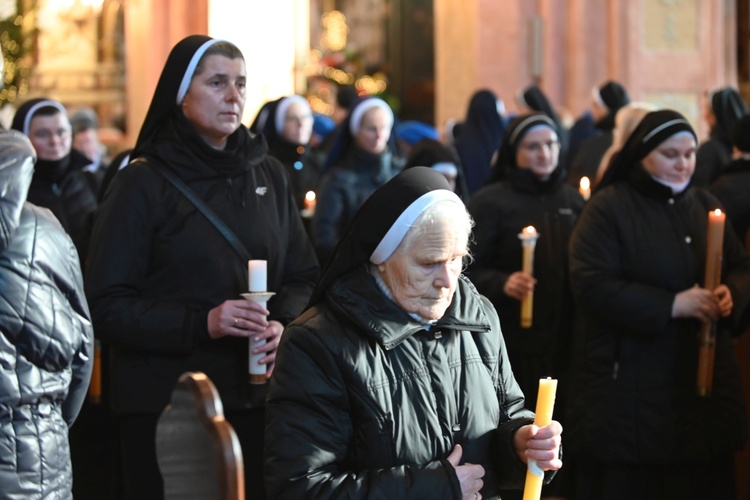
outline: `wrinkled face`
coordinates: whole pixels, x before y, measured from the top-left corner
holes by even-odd
[[[246,97],[246,73],[244,59],[230,59],[221,55],[208,55],[202,63],[203,71],[194,75],[187,92],[181,104],[182,112],[195,127],[207,143],[217,149],[223,149],[226,143],[227,137],[239,128]]]
[[[53,115],[43,116],[38,115],[33,118],[29,125],[29,138],[40,160],[55,161],[60,160],[70,153],[72,145],[72,133],[70,123],[65,115],[61,113],[57,113]]]
[[[383,109],[379,107],[375,107],[364,113],[359,131],[355,138],[357,144],[365,151],[372,154],[378,154],[382,153],[386,150],[390,136],[392,124],[389,114]]]
[[[533,128],[525,134],[517,148],[516,155],[516,164],[518,168],[531,170],[534,175],[539,179],[546,180],[557,168],[560,149],[560,144],[556,133],[551,129],[547,127]]]
[[[461,225],[450,221],[436,221],[427,231],[416,238],[410,239],[408,235],[393,255],[385,262],[378,266],[381,276],[392,292],[395,302],[408,313],[415,313],[427,320],[436,320],[442,317],[452,300],[462,268],[463,259],[467,254],[467,232],[460,229]]]
[[[294,102],[288,106],[285,115],[282,136],[288,141],[294,144],[301,145],[309,144],[312,133],[313,127],[313,117],[309,108],[303,104],[298,102]]]
[[[693,175],[695,167],[696,141],[690,133],[674,135],[663,142],[646,156],[642,161],[645,170],[651,175],[670,183],[680,184],[688,181]]]

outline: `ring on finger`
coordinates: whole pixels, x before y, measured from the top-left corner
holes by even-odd
[[[234,318],[234,322],[233,323],[235,327],[238,325],[239,319],[240,318]]]

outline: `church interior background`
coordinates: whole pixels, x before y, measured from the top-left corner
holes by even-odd
[[[608,79],[619,80],[636,99],[674,108],[686,115],[704,138],[708,132],[700,114],[704,91],[723,85],[736,85],[747,98],[750,92],[750,0],[480,0],[275,0],[271,2],[235,2],[231,0],[0,0],[0,44],[5,61],[4,88],[0,93],[0,121],[7,129],[15,108],[28,98],[49,95],[72,109],[92,106],[100,117],[102,140],[115,152],[132,145],[169,49],[179,38],[198,31],[237,42],[246,56],[249,79],[245,121],[248,125],[263,102],[292,93],[306,94],[316,112],[331,114],[337,84],[353,84],[362,93],[383,95],[402,119],[416,119],[435,125],[439,131],[449,118],[462,119],[471,94],[479,88],[490,88],[503,98],[509,111],[516,111],[513,96],[520,87],[538,82],[569,120],[586,110],[590,88]],[[739,454],[738,498],[750,498],[750,449]],[[746,335],[737,343],[746,386],[750,389],[750,335]]]

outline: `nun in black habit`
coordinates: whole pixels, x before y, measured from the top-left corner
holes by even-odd
[[[50,209],[73,240],[83,267],[85,261],[91,228],[91,219],[97,207],[96,184],[90,174],[82,170],[91,162],[83,154],[72,148],[72,130],[66,109],[60,102],[46,98],[30,99],[19,107],[13,119],[11,128],[20,132],[29,137],[37,155],[32,181],[27,198],[30,203]]]
[[[724,231],[721,282],[715,289],[704,289],[709,211],[722,207],[716,198],[703,189],[689,186],[695,163],[696,134],[683,116],[672,110],[658,110],[645,115],[614,159],[576,223],[570,242],[571,289],[577,304],[571,363],[570,402],[566,428],[567,449],[577,463],[576,499],[734,499],[734,453],[743,447],[747,437],[745,408],[731,337],[745,330],[750,299],[750,259],[728,225]],[[715,354],[710,398],[698,394],[699,331],[703,322],[716,323]]]
[[[518,92],[517,97],[518,104],[530,112],[540,112],[545,114],[551,118],[555,123],[561,147],[560,154],[562,159],[566,157],[568,149],[568,133],[554,107],[547,96],[538,85],[533,84]]]
[[[596,131],[594,135],[583,142],[568,166],[569,173],[568,180],[571,185],[578,187],[582,177],[587,176],[592,183],[595,181],[601,160],[608,148],[612,145],[614,132],[616,112],[631,101],[625,88],[617,82],[609,81],[602,85],[592,90],[592,110],[596,119],[595,126]]]
[[[112,406],[121,419],[121,440],[125,498],[160,498],[162,486],[155,456],[154,433],[159,414],[169,402],[175,382],[186,371],[203,371],[217,387],[226,415],[238,435],[244,454],[245,486],[254,496],[263,497],[262,461],[264,402],[268,384],[248,385],[248,337],[268,341],[255,350],[266,354],[260,361],[271,375],[282,328],[303,310],[318,276],[318,265],[305,232],[282,164],[267,155],[267,145],[262,135],[252,137],[240,122],[245,99],[246,70],[243,56],[234,44],[195,34],[178,42],[168,57],[131,157],[133,162],[114,177],[95,222],[86,287],[97,337],[112,346]],[[248,290],[248,262],[249,258],[267,260],[267,290],[275,292],[266,309],[239,296]],[[226,226],[240,244],[234,246],[168,178],[166,172],[186,185]]]
[[[270,103],[262,108],[261,113],[267,113],[267,118],[257,121],[263,123],[262,132],[268,142],[269,154],[280,161],[285,167],[290,180],[295,200],[304,217],[310,210],[305,211],[305,198],[308,192],[316,192],[321,170],[320,157],[316,155],[310,145],[313,128],[313,112],[306,98],[300,95],[291,95],[279,99]]]
[[[461,133],[455,144],[456,150],[459,156],[469,196],[479,189],[488,179],[493,158],[503,140],[504,132],[503,115],[505,111],[504,104],[491,90],[483,89],[475,92],[471,98],[465,119],[461,124]]]
[[[311,299],[308,310],[285,330],[267,402],[266,449],[266,478],[269,498],[439,498],[444,499],[495,498],[500,487],[521,487],[528,457],[535,458],[542,469],[559,469],[560,424],[555,422],[540,429],[530,425],[533,413],[523,408],[525,400],[512,375],[496,311],[461,274],[472,224],[464,206],[440,173],[424,166],[407,169],[379,189],[362,206],[340,242]]]
[[[380,98],[368,96],[357,101],[343,122],[324,166],[324,172],[320,182],[317,204],[312,226],[313,240],[321,264],[325,264],[330,257],[338,241],[362,204],[374,191],[398,173],[404,165],[404,159],[397,154],[393,130],[395,117],[389,105]]]
[[[693,185],[707,187],[720,176],[723,170],[732,160],[732,135],[736,122],[743,116],[749,112],[747,104],[737,89],[730,87],[723,87],[707,94],[704,112],[704,117],[710,128],[710,135],[708,139],[701,143],[696,156],[696,168],[693,177]]]

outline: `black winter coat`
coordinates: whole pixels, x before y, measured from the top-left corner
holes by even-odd
[[[628,180],[606,187],[592,197],[583,213],[570,240],[571,286],[578,305],[580,321],[575,331],[571,409],[566,428],[566,448],[609,463],[672,464],[709,460],[730,454],[742,447],[746,437],[745,413],[737,368],[728,331],[721,327],[717,338],[712,397],[704,398],[696,396],[699,320],[671,318],[675,294],[705,281],[707,213],[720,206],[718,200],[702,189],[690,188],[675,197],[668,188],[654,181],[639,167]],[[730,288],[734,303],[733,316],[719,325],[738,327],[738,321],[746,312],[750,291],[750,260],[732,231],[725,231],[722,282]]]
[[[741,242],[747,242],[750,235],[750,159],[737,159],[728,164],[722,173],[709,189],[725,207],[727,217]]]
[[[36,205],[50,209],[74,241],[80,257],[81,266],[84,267],[91,228],[93,215],[97,207],[97,196],[91,185],[87,173],[82,170],[90,161],[76,150],[71,150],[70,155],[64,160],[60,162],[50,162],[38,161],[28,196],[28,201]],[[48,164],[57,171],[53,171],[46,169]]]
[[[321,180],[317,206],[313,222],[313,239],[321,265],[325,265],[339,240],[362,204],[375,190],[399,172],[403,165],[402,161],[389,152],[378,155],[369,154],[357,147],[352,147],[341,162],[325,172]]]
[[[482,492],[485,499],[497,494],[498,486],[521,488],[525,467],[513,450],[512,435],[519,426],[529,423],[534,414],[524,409],[524,398],[513,378],[496,314],[490,303],[479,295],[468,280],[461,277],[454,297],[445,315],[428,331],[382,293],[364,265],[339,279],[329,289],[325,301],[307,311],[284,331],[266,407],[266,479],[268,498],[399,498],[461,499],[461,491],[455,471],[446,458],[457,443],[463,447],[463,461],[483,465],[487,471]]]
[[[0,367],[0,498],[72,498],[72,477],[68,433],[83,403],[89,383],[93,358],[93,331],[84,294],[80,266],[74,244],[50,211],[25,202],[33,165],[33,149],[27,139],[19,134],[0,132],[0,190],[3,194],[0,210]],[[14,136],[20,137],[27,145],[19,144]]]
[[[276,294],[268,301],[269,319],[288,324],[301,313],[310,295],[319,271],[311,245],[305,232],[282,165],[268,155],[265,140],[260,136],[250,140],[245,161],[236,170],[224,171],[197,160],[180,141],[166,140],[157,144],[154,157],[135,161],[116,175],[108,189],[95,222],[86,285],[97,335],[113,347],[113,408],[120,413],[161,413],[179,376],[186,371],[202,371],[209,376],[218,389],[225,409],[237,409],[263,405],[267,384],[247,388],[248,339],[235,337],[210,340],[206,323],[209,310],[230,299],[237,299],[248,290],[248,265],[200,211],[156,170],[170,167],[235,233],[254,259],[268,260],[267,287]],[[243,127],[237,133],[248,134]]]
[[[572,320],[573,301],[569,291],[567,249],[568,241],[584,203],[577,190],[564,182],[564,175],[559,171],[547,184],[536,181],[530,171],[513,168],[507,181],[490,184],[479,191],[471,198],[468,208],[475,222],[472,252],[474,258],[466,273],[480,292],[490,300],[498,311],[514,372],[529,402],[535,405],[538,380],[541,376],[558,376],[568,360],[567,356]],[[531,328],[522,328],[520,324],[520,302],[506,295],[503,288],[509,276],[522,269],[523,251],[518,235],[525,226],[534,226],[539,234],[534,256],[534,274],[538,281],[534,291],[533,322]],[[536,357],[537,361],[531,362],[530,357]]]

